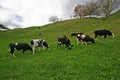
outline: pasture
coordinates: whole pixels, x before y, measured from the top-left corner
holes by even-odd
[[[120,80],[120,11],[114,14],[113,13],[110,17],[102,18],[103,19],[92,18],[76,19],[58,22],[51,24],[46,25],[41,27],[42,28],[36,27],[31,27],[22,29],[18,28],[19,29],[10,30],[6,32],[0,32],[0,80]],[[9,43],[14,42],[25,42],[29,44],[31,39],[40,39],[40,38],[46,40],[50,46],[51,50],[39,50],[37,47],[35,54],[33,55],[30,51],[26,51],[23,55],[21,51],[15,51],[16,58],[11,57],[9,53],[8,48]],[[79,44],[80,45],[77,45],[75,36],[74,38],[69,35],[73,32],[82,32],[92,37],[94,37],[94,33],[93,35],[94,30],[98,30],[101,29],[107,29],[114,33],[115,34],[115,38],[114,39],[110,37],[109,37],[105,39],[103,37],[99,37],[99,39],[94,41],[97,43],[93,44],[89,43],[88,46]],[[67,35],[73,45],[73,49],[71,50],[67,50],[63,45],[62,48],[57,48],[57,38],[60,36],[64,36],[62,35]],[[41,35],[38,34],[41,33]]]

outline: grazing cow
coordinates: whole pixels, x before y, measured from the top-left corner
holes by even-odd
[[[97,30],[95,31],[94,32],[95,38],[97,38],[99,36],[104,36],[104,38],[107,38],[107,36],[112,36],[114,39],[114,34],[108,30]]]
[[[61,47],[61,45],[65,45],[67,49],[71,50],[73,45],[72,46],[70,40],[66,37],[59,37],[58,40],[58,45],[56,45]]]
[[[26,43],[11,43],[9,44],[10,50],[10,52],[11,56],[15,57],[14,52],[16,50],[22,50],[23,54],[26,50],[28,50],[32,51],[32,48]]]
[[[84,34],[82,33],[71,33],[71,37],[76,36],[79,34]]]
[[[90,42],[95,43],[94,39],[90,37],[87,35],[82,34],[78,34],[77,37],[77,43],[78,45],[79,41],[83,41],[82,42],[81,44],[85,43],[87,47],[87,42]]]
[[[49,46],[45,40],[38,39],[34,39],[32,40],[31,41],[32,48],[33,50],[33,55],[35,52],[35,48],[38,47],[42,47],[44,51],[45,47],[49,49],[51,48]]]

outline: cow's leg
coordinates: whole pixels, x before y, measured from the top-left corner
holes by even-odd
[[[113,32],[112,34],[112,38],[115,38],[115,36]]]
[[[77,37],[77,44],[79,44],[79,39]]]
[[[85,42],[85,43],[87,47],[87,42]]]
[[[27,49],[23,49],[23,54],[26,50]]]
[[[13,52],[13,57],[15,57],[14,53]]]
[[[59,45],[60,44],[57,44],[57,49]]]
[[[98,39],[98,35],[95,34],[95,37],[93,38]]]
[[[95,38],[97,38],[97,35],[95,33]]]
[[[10,52],[10,56],[15,57],[14,52],[14,50],[11,54]]]
[[[10,53],[10,56],[15,57],[14,53]]]
[[[58,48],[58,46],[61,47],[61,42],[58,42],[57,46]]]
[[[43,46],[43,50],[45,50],[45,46]]]
[[[108,35],[104,35],[104,38],[108,37],[106,36]]]
[[[41,51],[41,46],[38,47],[39,51]]]
[[[15,57],[14,52],[15,51],[14,48],[9,48],[11,49],[10,54],[12,57]]]
[[[59,45],[60,45],[60,49],[62,44],[61,41]]]
[[[33,55],[35,52],[35,46],[32,46],[33,51]]]
[[[14,53],[13,52],[12,56],[15,57]]]
[[[82,40],[81,44],[82,46],[84,42]]]

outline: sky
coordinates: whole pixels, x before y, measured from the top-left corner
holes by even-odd
[[[63,20],[70,19],[70,16],[72,16],[74,11],[74,7],[78,4],[83,4],[88,1],[90,0],[0,0],[0,23],[5,25],[12,29],[13,28],[17,28],[15,27],[22,28],[33,26],[42,26],[48,24],[49,24],[49,17],[53,16],[57,16],[58,18],[62,18]]]

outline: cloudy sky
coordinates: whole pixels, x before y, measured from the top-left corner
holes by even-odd
[[[64,19],[62,20],[69,19],[72,14],[73,14],[75,5],[79,4],[77,3],[83,4],[87,1],[90,1],[88,0],[0,0],[0,23],[1,23],[8,26],[9,27],[13,28],[13,26],[16,27],[27,27],[35,25],[36,26],[41,26],[47,24],[48,24],[49,20],[49,17],[54,15],[55,16],[59,16],[57,17]]]

